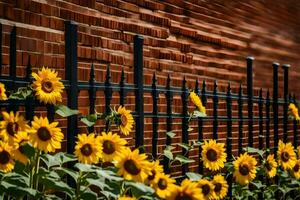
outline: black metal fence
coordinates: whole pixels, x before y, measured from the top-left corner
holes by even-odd
[[[125,105],[126,95],[129,92],[135,92],[135,109],[134,113],[136,125],[135,134],[135,146],[138,147],[144,144],[144,118],[152,118],[152,151],[153,157],[157,158],[158,133],[159,119],[162,118],[166,119],[166,131],[172,131],[172,123],[174,119],[182,119],[182,143],[189,143],[189,127],[188,100],[189,90],[187,86],[187,82],[184,77],[182,83],[182,87],[177,87],[171,86],[171,77],[168,76],[166,86],[157,85],[156,74],[153,75],[153,81],[152,85],[144,85],[143,80],[143,38],[137,35],[134,39],[134,84],[125,83],[125,74],[123,69],[121,73],[121,79],[119,83],[112,83],[110,80],[110,69],[108,64],[105,83],[95,82],[94,67],[92,63],[90,73],[90,80],[87,82],[77,80],[77,25],[73,22],[65,21],[65,80],[63,80],[67,93],[67,105],[72,109],[78,109],[78,95],[80,90],[88,90],[89,94],[89,104],[90,114],[94,113],[96,104],[96,91],[104,91],[105,97],[105,107],[107,112],[109,112],[113,92],[118,92],[120,99],[120,105]],[[230,82],[228,85],[227,92],[219,92],[216,80],[214,83],[213,91],[208,91],[204,80],[201,88],[197,80],[194,89],[200,96],[205,107],[209,99],[212,99],[213,115],[196,119],[198,122],[198,140],[202,142],[204,138],[203,123],[212,122],[213,130],[213,138],[218,140],[218,122],[222,121],[226,122],[227,130],[226,144],[228,159],[231,160],[232,150],[232,122],[238,122],[238,152],[242,152],[243,142],[244,127],[247,126],[248,142],[248,146],[252,147],[254,143],[253,138],[253,123],[258,121],[259,148],[272,148],[276,151],[279,139],[278,125],[279,120],[283,119],[283,140],[287,142],[288,136],[288,106],[289,102],[295,102],[295,98],[288,94],[288,75],[289,65],[283,65],[284,77],[284,99],[278,99],[278,72],[280,65],[277,63],[273,63],[273,95],[271,98],[269,90],[264,98],[262,88],[257,96],[253,95],[253,57],[246,58],[247,64],[247,95],[243,95],[242,86],[241,84],[237,94],[232,93]],[[21,86],[25,86],[31,82],[31,67],[29,59],[27,69],[27,73],[26,77],[16,77],[16,40],[17,32],[15,26],[11,32],[10,36],[9,67],[9,76],[1,75],[2,61],[0,58],[0,82],[4,83],[9,90],[13,90]],[[32,98],[28,98],[26,101],[10,100],[6,102],[1,102],[0,106],[5,107],[9,110],[18,110],[20,106],[25,106],[26,119],[32,120],[36,106],[42,106]],[[72,153],[74,148],[75,138],[78,131],[78,115],[68,117],[67,122],[67,152]],[[174,95],[181,95],[182,105],[182,113],[173,114],[172,109],[172,104]],[[153,112],[144,112],[144,94],[149,92],[152,96]],[[160,113],[158,107],[159,94],[165,95],[166,99],[166,113]],[[227,115],[223,116],[218,116],[218,103],[220,99],[226,100],[226,109]],[[297,146],[298,127],[296,121],[293,121],[293,144]],[[48,118],[54,120],[54,106],[46,106]],[[237,104],[238,112],[237,116],[232,114],[232,104],[235,100]],[[163,161],[166,172],[170,172],[168,165],[168,158],[164,157]],[[166,145],[172,145],[172,138],[166,135]],[[182,166],[182,174],[184,175],[189,169],[187,164]],[[255,104],[258,106],[258,116],[254,116],[253,108]],[[274,146],[270,147],[270,137],[274,133]],[[199,173],[203,171],[202,163],[199,160],[198,169]],[[247,105],[248,113],[245,117],[243,113],[245,103]],[[278,109],[281,105],[283,109],[283,117],[278,116],[280,113]],[[2,34],[0,36],[0,46],[2,46]],[[94,127],[90,127],[88,131],[93,131]],[[271,127],[273,124],[273,131],[271,134]],[[200,157],[201,148],[199,148],[199,155]],[[2,56],[2,50],[0,47],[0,53]],[[182,153],[186,153],[184,147]],[[2,33],[2,24],[0,27]]]

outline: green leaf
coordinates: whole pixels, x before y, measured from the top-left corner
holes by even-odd
[[[193,117],[196,118],[201,117],[199,118],[204,117],[208,116],[204,113],[196,110],[194,111],[193,112]]]
[[[76,168],[80,170],[80,171],[87,172],[95,172],[100,169],[102,169],[98,167],[93,165],[78,163],[77,163],[73,166]]]
[[[47,189],[54,189],[52,190],[63,192],[71,197],[74,195],[74,192],[72,188],[70,187],[64,182],[60,180],[54,178],[48,177],[46,177],[42,176],[41,178],[40,176],[40,181],[44,186]]]
[[[80,194],[80,199],[87,200],[97,200],[97,194],[88,188],[88,189],[84,191],[84,192]]]
[[[166,150],[166,148],[163,152],[163,155],[167,157],[169,160],[173,160],[173,154],[170,150]]]
[[[188,158],[182,155],[176,155],[175,160],[179,161],[181,164],[185,164],[194,162],[194,160]]]
[[[86,181],[90,184],[88,185],[92,185],[101,189],[102,190],[109,190],[113,189],[109,187],[105,182],[105,181],[98,179],[87,178]]]
[[[165,134],[171,138],[173,138],[177,135],[171,131],[170,131]]]
[[[110,170],[98,170],[96,171],[99,176],[104,178],[108,180],[119,182],[119,181],[123,181],[123,178],[116,175],[116,173]]]
[[[64,164],[69,162],[76,161],[77,159],[74,155],[65,153],[66,152],[60,152],[54,155],[54,157],[56,157],[59,161],[60,159],[61,164]]]
[[[24,100],[28,97],[32,95],[32,89],[29,87],[19,87],[17,91],[11,94],[10,93],[9,99],[20,100]]]
[[[95,123],[95,122],[90,121],[85,117],[83,117],[79,120],[89,127],[93,126]]]
[[[53,168],[53,170],[54,170],[62,177],[67,174],[67,175],[71,176],[74,180],[76,183],[79,176],[78,172],[74,171],[70,169],[61,167],[56,167],[58,168]]]
[[[148,193],[153,194],[154,192],[154,191],[151,187],[147,186],[142,183],[137,182],[133,182],[125,181],[124,184],[125,182],[125,186],[130,187],[137,189],[143,193]]]
[[[264,151],[256,148],[251,147],[247,147],[243,149],[245,150],[245,151],[249,153],[256,153],[260,155],[262,157],[263,157]]]
[[[55,108],[55,112],[62,117],[68,117],[74,115],[76,115],[80,112],[77,110],[73,110],[68,107],[64,105],[56,105]]]
[[[201,179],[202,177],[202,175],[197,173],[191,172],[187,172],[186,175],[191,181],[197,181]]]
[[[188,144],[183,143],[179,143],[178,146],[180,146],[186,150],[189,151],[191,148],[192,147]]]
[[[47,168],[50,168],[54,166],[60,166],[61,164],[61,160],[60,162],[59,158],[49,154],[43,154],[41,157],[42,161],[46,164]]]
[[[176,148],[170,145],[167,145],[165,148],[165,150],[171,151]]]

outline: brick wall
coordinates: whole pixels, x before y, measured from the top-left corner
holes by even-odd
[[[263,0],[252,1],[200,0],[102,0],[23,0],[19,1],[7,0],[0,0],[0,21],[3,25],[3,72],[8,73],[9,57],[9,34],[13,25],[17,25],[17,75],[23,76],[29,55],[34,69],[45,66],[57,69],[60,75],[64,77],[64,20],[73,20],[77,22],[79,27],[78,42],[79,80],[88,80],[90,63],[94,63],[96,71],[96,81],[103,81],[105,76],[105,66],[102,61],[107,61],[111,63],[112,81],[119,82],[121,66],[125,69],[128,82],[133,83],[133,38],[136,33],[144,36],[144,65],[145,83],[150,84],[153,72],[157,72],[158,84],[165,85],[167,74],[171,73],[172,84],[179,86],[184,75],[192,88],[195,81],[206,79],[210,90],[214,79],[218,80],[220,90],[224,91],[229,80],[232,84],[233,92],[237,92],[239,84],[246,84],[246,72],[245,57],[251,55],[256,58],[254,68],[254,85],[257,90],[253,93],[257,95],[260,87],[264,88],[264,97],[268,88],[272,89],[272,62],[286,63],[291,64],[290,73],[290,92],[295,93],[299,98],[300,87],[297,83],[300,76],[299,64],[300,40],[300,2],[296,0],[279,1]],[[87,92],[83,90],[80,94],[79,104],[81,112],[87,113],[88,109]],[[163,148],[165,133],[165,125],[161,124],[160,131],[159,150]],[[174,98],[174,112],[181,112],[180,96]],[[99,93],[97,103],[99,111],[103,110],[103,93]],[[226,125],[220,123],[220,137],[225,138]],[[283,78],[281,69],[279,76],[280,95],[282,98]],[[160,111],[166,111],[164,97],[160,96]],[[151,101],[146,97],[145,110],[151,111]],[[151,131],[146,131],[146,146],[150,144]],[[226,107],[225,102],[220,102],[220,113],[224,114]],[[133,109],[134,99],[129,97],[127,101],[129,108]],[[211,125],[207,124],[204,130],[210,138]],[[146,119],[146,130],[151,130],[151,120]],[[172,127],[181,131],[180,121]],[[211,114],[211,105],[209,104],[207,113]],[[196,133],[191,134],[191,138],[196,137]],[[112,101],[117,105],[117,100]],[[175,141],[180,142],[179,137]]]

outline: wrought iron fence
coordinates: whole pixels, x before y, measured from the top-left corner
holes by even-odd
[[[78,81],[77,76],[77,24],[70,21],[65,21],[65,80],[63,80],[67,93],[67,106],[72,109],[78,109],[78,95],[80,90],[88,90],[89,96],[89,106],[90,114],[94,114],[96,105],[97,91],[104,91],[105,97],[105,110],[109,113],[113,92],[119,92],[120,105],[126,105],[125,99],[128,92],[135,92],[135,109],[134,113],[136,126],[135,131],[135,147],[143,146],[144,140],[144,118],[152,118],[152,154],[154,158],[158,158],[157,144],[158,146],[158,133],[159,119],[162,118],[166,119],[166,131],[172,131],[172,123],[174,119],[181,119],[182,123],[182,143],[189,143],[189,125],[188,102],[189,90],[187,86],[187,82],[184,77],[182,83],[182,87],[177,87],[171,86],[171,77],[168,75],[166,87],[157,84],[156,74],[153,75],[152,85],[144,85],[143,78],[143,38],[137,34],[134,39],[134,84],[129,84],[125,82],[125,74],[122,69],[120,83],[112,83],[110,80],[110,68],[108,63],[105,82],[96,82],[94,68],[93,64],[91,65],[89,81]],[[253,122],[258,122],[259,148],[271,148],[276,151],[279,140],[278,124],[279,119],[283,119],[283,140],[288,141],[288,106],[289,102],[295,102],[295,98],[288,93],[288,75],[289,65],[283,65],[284,76],[284,99],[278,99],[278,72],[280,65],[277,63],[273,63],[273,97],[268,90],[265,99],[263,96],[263,91],[261,88],[258,96],[253,96],[253,64],[254,58],[247,56],[247,95],[243,95],[242,85],[240,85],[238,93],[232,93],[230,83],[228,84],[227,92],[218,92],[217,81],[214,82],[213,91],[208,91],[204,80],[201,88],[197,79],[196,81],[194,91],[200,95],[205,107],[209,99],[212,99],[212,104],[213,112],[212,116],[196,119],[198,123],[198,140],[203,141],[204,137],[203,124],[207,122],[212,123],[213,129],[213,138],[218,140],[218,122],[225,121],[227,129],[226,148],[229,160],[232,160],[232,122],[238,122],[238,152],[242,152],[244,127],[247,125],[248,138],[248,146],[252,147],[254,143],[253,138]],[[16,77],[16,42],[17,30],[15,26],[10,33],[9,70],[9,75],[2,75],[2,56],[0,58],[0,82],[4,83],[9,90],[14,90],[19,87],[27,85],[32,81],[30,59],[29,60],[25,77]],[[10,100],[6,102],[0,102],[0,106],[10,110],[17,111],[20,106],[24,106],[26,118],[32,120],[35,112],[35,108],[39,106],[46,106],[48,119],[53,122],[55,112],[53,106],[46,105],[42,105],[33,98],[28,98],[24,101],[14,100]],[[74,115],[67,118],[67,152],[72,153],[74,148],[75,141],[75,137],[78,131],[78,116]],[[182,113],[172,113],[172,104],[174,95],[181,95],[182,105]],[[144,112],[144,93],[150,93],[152,97],[152,104],[153,108],[152,112]],[[166,99],[166,113],[159,112],[158,106],[159,94],[165,95]],[[220,99],[226,100],[226,110],[227,114],[224,116],[218,116],[218,103]],[[293,122],[293,143],[297,147],[298,133],[298,126],[295,120]],[[168,162],[168,158],[164,157],[163,161],[165,172],[170,172]],[[232,104],[235,100],[237,104],[237,116],[232,115]],[[270,146],[271,125],[273,125],[274,147]],[[189,171],[188,164],[182,165],[182,175]],[[198,170],[201,174],[204,168],[199,158],[198,166]],[[253,107],[256,103],[258,106],[258,116],[254,116]],[[166,145],[172,145],[172,138],[166,135]],[[283,106],[283,117],[279,116],[278,106]],[[245,102],[247,105],[247,117],[243,113]],[[2,34],[0,35],[0,46],[2,47]],[[183,154],[189,155],[184,148],[182,150]],[[89,131],[92,132],[95,128],[90,126]],[[201,147],[199,147],[199,156],[200,158]],[[2,48],[0,49],[0,54],[2,55]],[[2,24],[0,30],[2,32]]]

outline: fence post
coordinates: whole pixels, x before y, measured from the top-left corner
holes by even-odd
[[[2,75],[2,25],[0,22],[0,75]]]
[[[240,84],[238,96],[238,154],[240,154],[242,153],[243,143],[243,101],[242,96],[243,98],[243,92],[242,85]]]
[[[95,107],[96,95],[95,80],[95,76],[94,65],[93,62],[90,69],[89,86],[89,91],[88,89],[89,97],[89,114],[95,114]],[[88,127],[89,134],[90,133],[94,132],[94,126],[90,126],[92,127]]]
[[[152,94],[153,104],[153,108],[152,115],[153,113],[152,122],[152,128],[153,132],[152,137],[152,154],[154,158],[157,158],[157,152],[158,134],[158,104],[159,94],[157,90],[157,82],[156,75],[154,72],[152,80]]]
[[[78,83],[77,76],[77,24],[72,21],[66,21],[65,24],[65,76],[69,83],[69,87],[67,91],[68,107],[72,109],[78,109],[78,86],[77,81]],[[78,131],[77,125],[78,127],[78,119],[76,114],[72,116],[68,117],[67,124],[67,153],[73,153],[75,144],[75,137]]]
[[[215,79],[214,83],[213,94],[213,139],[218,139],[218,101],[219,103],[217,91],[218,85],[217,87],[217,82]]]
[[[10,87],[9,89],[13,91],[15,90],[15,86],[16,70],[16,26],[14,26],[10,34],[10,42],[9,57],[9,61],[10,65],[9,70],[9,75],[12,81],[12,83],[8,86]],[[9,101],[8,108],[7,106],[8,111],[17,111],[19,107],[14,105],[15,100],[9,99],[8,103]]]
[[[297,120],[294,119],[293,121],[293,125],[294,139],[293,137],[294,141],[293,140],[294,144],[294,148],[297,148],[298,144],[298,139],[297,141],[298,137],[297,139],[298,133],[298,124]],[[293,101],[291,102],[296,103],[296,98],[294,93],[293,97]]]
[[[274,127],[273,125],[274,131],[274,152],[278,151],[277,150],[279,140],[278,133],[278,71],[279,63],[273,63],[273,119]]]
[[[144,135],[144,102],[143,93],[144,95],[143,86],[143,37],[139,35],[135,35],[134,40],[134,74],[135,94],[135,108],[137,115],[135,119],[136,126],[135,143],[135,147],[137,148],[143,145]]]
[[[288,103],[289,99],[288,94],[288,72],[290,65],[286,64],[285,63],[282,67],[284,71],[284,99],[283,112],[284,117],[283,122],[283,138],[284,142],[287,142],[288,136]]]
[[[269,149],[270,147],[270,120],[271,122],[270,117],[270,94],[269,90],[267,90],[266,103],[266,149]]]
[[[185,78],[186,77],[184,77],[182,85],[182,92],[181,96],[182,102],[182,116],[183,114],[182,123],[182,143],[187,144],[189,143],[189,137],[188,132],[189,124],[188,105],[188,98],[189,92],[187,86],[187,82]],[[183,164],[182,167],[182,175],[185,175],[186,172],[188,172],[188,164]],[[182,155],[186,155],[187,158],[188,156],[188,152],[187,150],[183,148],[182,151]]]
[[[126,91],[125,90],[125,76],[124,69],[122,66],[121,76],[119,84],[120,90],[119,94],[120,98],[120,105],[123,106],[124,106],[125,102]]]
[[[253,64],[254,58],[252,57],[248,57],[246,58],[247,64],[247,82],[248,106],[248,145],[249,147],[253,147]]]
[[[107,67],[106,71],[105,86],[104,95],[105,93],[105,111],[107,114],[111,112],[110,107],[112,96],[112,90],[110,81],[111,77],[110,70],[110,64],[108,64]],[[110,131],[109,122],[109,121],[106,122],[106,126],[105,128],[106,132]]]

